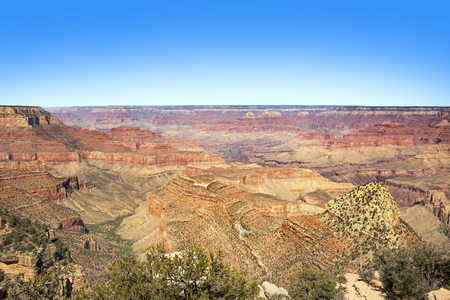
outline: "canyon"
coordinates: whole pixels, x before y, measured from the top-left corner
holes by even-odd
[[[50,225],[63,241],[67,241],[75,261],[85,267],[91,280],[101,282],[101,271],[116,258],[122,246],[134,256],[144,258],[147,247],[160,243],[170,252],[184,250],[196,244],[210,251],[221,249],[228,263],[259,281],[269,281],[285,287],[290,275],[300,268],[309,267],[357,272],[379,246],[394,248],[419,242],[421,238],[436,244],[449,244],[450,150],[450,109],[435,107],[238,106],[74,107],[45,109],[38,107],[0,106],[0,209]],[[94,265],[90,259],[101,256]]]

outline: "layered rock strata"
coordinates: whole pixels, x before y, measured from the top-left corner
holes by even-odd
[[[260,116],[266,111],[275,109],[290,122],[289,127],[293,124],[298,128],[319,129],[332,133],[347,134],[353,129],[360,129],[367,128],[377,123],[383,122],[387,119],[394,120],[413,130],[441,121],[444,109],[435,107],[353,107],[319,106],[193,106],[189,107],[171,106],[108,106],[106,107],[73,107],[52,109],[53,114],[68,125],[78,125],[84,127],[93,126],[98,129],[105,130],[120,126],[138,126],[142,128],[168,128],[174,125],[181,126],[193,126],[212,125],[219,122],[221,127],[225,128],[230,124],[236,123],[238,118],[253,120],[255,116]]]

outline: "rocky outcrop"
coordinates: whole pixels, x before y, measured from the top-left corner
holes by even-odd
[[[82,233],[89,233],[89,231],[85,226],[84,222],[78,217],[72,217],[72,218],[61,220],[59,225],[58,228],[58,229],[62,229],[67,230],[74,231]]]
[[[31,194],[37,195],[46,199],[55,201],[67,198],[73,191],[85,188],[92,188],[93,184],[89,181],[79,181],[78,177],[73,177],[65,179],[61,178],[56,178],[45,171],[41,171],[40,168],[36,171],[19,168],[21,169],[16,169],[14,164],[12,165],[4,165],[8,168],[0,168],[0,186],[6,186],[6,185],[23,190]]]
[[[85,241],[83,246],[85,250],[86,249],[93,251],[99,251],[101,249],[100,246],[95,239],[92,235],[88,237]]]
[[[112,140],[118,141],[126,143],[133,143],[137,144],[144,143],[151,143],[167,141],[167,138],[162,137],[160,134],[152,132],[149,130],[142,130],[137,127],[116,127],[107,132],[106,135]]]
[[[58,119],[47,112],[41,107],[13,106],[0,106],[0,127],[6,127],[27,128],[38,125],[60,125],[62,124]]]
[[[442,288],[441,289],[429,292],[427,295],[429,300],[446,300],[450,299],[450,292],[448,289]]]
[[[284,296],[289,298],[289,295],[287,291],[282,287],[278,287],[270,282],[264,281],[262,284],[262,289],[264,294],[264,298],[268,298],[270,299],[273,297],[282,297]]]
[[[78,177],[73,177],[67,179],[60,183],[55,186],[35,188],[28,189],[27,192],[41,196],[46,198],[50,200],[55,200],[55,201],[67,198],[75,190],[79,190],[83,188],[94,188],[93,184],[89,181],[83,182],[79,182]]]
[[[56,204],[56,201],[64,199],[71,195],[73,191],[92,187],[92,182],[80,182],[77,177],[69,178],[56,178],[41,168],[41,164],[36,164],[23,162],[20,164],[14,164],[5,163],[0,170],[0,207],[7,210],[12,213],[27,217],[31,219],[46,223],[54,227],[58,226],[59,220],[78,214],[74,211]]]
[[[356,189],[344,195],[338,197],[328,203],[327,212],[339,218],[348,230],[353,233],[361,233],[361,231],[369,232],[373,231],[373,226],[379,226],[388,229],[394,229],[400,225],[400,212],[388,189],[381,182],[372,182]],[[368,223],[369,219],[375,223]],[[375,231],[380,231],[380,228]]]
[[[441,191],[432,190],[428,192],[426,197],[422,200],[421,204],[429,208],[438,219],[445,225],[447,229],[447,233],[450,233],[450,202],[447,198],[445,192]]]
[[[150,196],[149,198],[148,213],[159,218],[161,218],[162,213],[165,207],[164,208],[164,203],[158,200],[159,199],[153,196]]]
[[[344,183],[336,183],[324,178],[319,174],[308,169],[294,168],[238,168],[234,167],[228,168],[224,168],[212,167],[206,171],[212,174],[221,182],[228,185],[234,185],[244,189],[251,193],[260,193],[275,196],[284,200],[295,201],[299,199],[307,203],[325,207],[326,203],[330,200],[353,189],[355,185]],[[295,206],[289,206],[294,210],[308,209],[306,205]],[[287,208],[276,208],[282,211]],[[319,210],[311,210],[317,212]]]

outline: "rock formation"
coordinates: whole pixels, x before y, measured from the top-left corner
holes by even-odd
[[[400,145],[404,146],[409,145],[414,145],[420,143],[420,141],[414,137],[414,133],[403,125],[392,121],[387,120],[387,121],[375,125],[366,129],[361,130],[355,133],[352,133],[344,136],[344,144],[337,144],[340,146],[347,146],[351,147],[360,146],[370,146],[393,145]]]
[[[150,131],[151,130],[142,130],[137,127],[116,127],[109,130],[106,134],[110,139],[118,141],[125,143],[149,143],[162,142],[167,141],[167,138],[162,137],[161,135]]]
[[[223,160],[215,154],[205,153],[196,141],[173,141],[152,132],[135,128],[120,128],[112,130],[107,135],[100,131],[73,128],[66,126],[49,113],[38,107],[1,107],[0,118],[0,186],[3,190],[4,203],[0,203],[0,207],[7,207],[22,215],[34,218],[32,211],[40,211],[40,218],[57,227],[60,220],[79,215],[79,213],[85,214],[94,222],[105,221],[120,215],[129,214],[139,200],[128,199],[142,192],[129,187],[137,182],[143,185],[143,189],[162,185],[172,178],[181,165],[193,165],[199,167],[207,167],[224,164]],[[33,200],[24,205],[16,204],[8,207],[9,200],[24,195]],[[105,198],[111,198],[98,210],[98,201]],[[96,190],[91,180],[95,181],[102,191]],[[122,171],[117,176],[116,184],[112,182],[114,174]],[[122,199],[117,203],[111,204],[117,197]],[[70,210],[57,205],[62,203]],[[128,178],[132,184],[124,183]],[[94,193],[81,192],[86,189]],[[70,174],[66,178],[60,174]],[[105,193],[115,193],[108,197]],[[84,179],[78,179],[79,173]],[[151,183],[142,183],[153,179]],[[46,200],[58,202],[54,204]]]
[[[325,207],[327,202],[332,199],[353,189],[355,186],[351,184],[333,182],[326,179],[319,174],[308,169],[292,168],[239,168],[235,167],[227,168],[221,168],[213,167],[205,171],[214,175],[218,181],[228,185],[233,185],[242,188],[251,193],[260,193],[275,196],[281,199],[292,201],[302,198],[304,202]]]
[[[61,125],[62,123],[55,117],[50,114],[40,107],[11,106],[0,106],[0,127],[21,128],[28,128],[37,125]]]
[[[98,251],[100,250],[100,246],[95,239],[94,236],[90,235],[85,241],[84,244],[84,248],[93,251]]]
[[[82,233],[89,233],[89,231],[85,226],[83,221],[78,217],[72,217],[72,218],[61,220],[59,225],[58,228],[58,229],[62,229],[67,230],[74,231]]]
[[[428,192],[427,197],[422,200],[421,204],[425,206],[430,209],[433,213],[447,228],[446,233],[450,236],[450,202],[447,197],[445,193],[441,191],[432,190]]]

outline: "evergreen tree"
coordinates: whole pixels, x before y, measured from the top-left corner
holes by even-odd
[[[308,268],[297,271],[290,279],[291,286],[289,293],[292,299],[307,300],[319,300],[334,299],[342,295],[345,290],[339,285],[337,280],[324,271]],[[343,276],[338,279],[342,281]]]
[[[206,255],[202,249],[196,247],[173,256],[164,255],[163,246],[159,245],[151,248],[147,255],[147,262],[139,262],[133,259],[124,258],[117,264],[111,266],[107,275],[110,284],[98,288],[90,292],[79,293],[76,299],[178,299],[182,300],[187,299],[256,299],[259,291],[257,283],[253,281],[248,282],[238,272],[231,270],[229,266],[223,262],[224,255],[219,251]]]
[[[396,251],[384,250],[379,252],[374,259],[374,264],[380,273],[380,279],[383,285],[383,288],[389,299],[427,299],[427,293],[444,286],[449,282],[450,276],[450,254],[446,249],[437,247],[429,244],[422,244],[411,248],[401,248]]]

